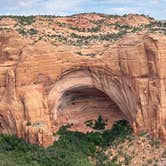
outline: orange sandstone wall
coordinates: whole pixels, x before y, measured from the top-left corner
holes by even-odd
[[[166,37],[161,35],[143,34],[135,34],[127,35],[120,40],[111,44],[99,55],[92,57],[81,56],[75,53],[77,48],[66,46],[55,46],[41,41],[33,45],[27,40],[22,39],[15,33],[8,34],[1,34],[0,41],[0,132],[5,133],[14,134],[25,139],[30,142],[39,144],[43,146],[47,146],[53,143],[54,139],[53,134],[61,124],[59,118],[63,120],[68,117],[65,113],[59,117],[59,107],[63,102],[63,97],[64,93],[75,88],[95,88],[99,90],[117,105],[119,117],[127,119],[133,127],[136,132],[147,131],[153,136],[159,138],[166,143],[165,119],[166,121],[166,71],[165,67],[166,63]],[[85,104],[85,100],[75,102],[80,104],[81,102]],[[80,107],[75,107],[72,109],[78,109],[81,115]],[[74,128],[79,130],[79,124]],[[70,122],[70,119],[64,122]],[[83,114],[84,117],[89,116]],[[65,107],[65,110],[70,108]],[[73,91],[72,95],[75,95]]]

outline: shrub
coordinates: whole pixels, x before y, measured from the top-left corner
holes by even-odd
[[[26,35],[28,33],[24,30],[26,29],[20,28],[16,30],[22,35]]]
[[[97,120],[89,120],[85,122],[86,125],[96,130],[100,130],[105,129],[106,122],[102,119],[102,116],[99,116]]]
[[[20,23],[18,24],[24,25],[28,25],[32,24],[35,20],[35,17],[33,16],[12,16],[16,18],[14,19],[18,19],[16,20]]]
[[[28,166],[30,165],[35,166],[50,166],[54,165],[59,166],[90,166],[94,165],[89,158],[96,160],[96,166],[118,166],[115,161],[117,160],[109,161],[105,155],[103,149],[110,145],[119,137],[118,140],[122,140],[122,138],[127,138],[128,135],[131,134],[131,129],[128,123],[124,121],[119,121],[114,125],[112,130],[102,132],[95,132],[86,134],[78,132],[74,132],[66,130],[71,126],[69,125],[61,128],[58,133],[60,137],[58,141],[54,142],[54,144],[46,149],[36,145],[32,145],[28,143],[21,139],[17,138],[14,136],[4,135],[0,135],[0,165],[15,166],[23,166],[21,165]]]
[[[147,162],[147,164],[152,164],[153,160],[152,162],[152,159],[148,159]]]
[[[160,141],[156,139],[152,139],[150,142],[150,145],[154,147],[159,148],[160,146]]]
[[[101,27],[100,25],[95,26],[97,27],[93,27],[87,30],[90,32],[96,32],[100,31]]]
[[[105,125],[106,125],[105,121],[103,120],[101,116],[99,116],[97,121],[95,123],[94,129],[98,130],[105,129]]]
[[[34,35],[38,33],[39,32],[35,29],[32,28],[26,32],[30,35]]]
[[[28,30],[27,30],[23,28],[19,28],[17,31],[22,35],[34,35],[38,33],[38,31],[37,30],[32,28]]]
[[[130,165],[130,163],[132,159],[132,157],[126,154],[124,156],[125,160],[124,161],[125,165]]]

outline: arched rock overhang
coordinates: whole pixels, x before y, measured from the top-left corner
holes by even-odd
[[[61,74],[61,75],[56,81],[48,96],[48,102],[50,111],[51,109],[52,117],[52,121],[56,121],[59,109],[59,105],[60,106],[62,101],[61,99],[65,92],[79,87],[94,88],[95,88],[102,92],[110,98],[119,108],[121,112],[124,116],[126,120],[128,120],[132,125],[135,121],[137,112],[137,100],[132,84],[127,77],[117,76],[113,75],[110,70],[100,67],[92,67],[94,68],[84,67],[86,68],[73,69],[65,72]]]

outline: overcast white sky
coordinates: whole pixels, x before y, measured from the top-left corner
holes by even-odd
[[[69,15],[79,13],[90,12],[94,12],[112,14],[118,14],[120,15],[128,13],[133,13],[144,14],[149,15],[158,19],[166,19],[166,0],[0,0],[0,15],[37,15],[41,14],[60,15]]]

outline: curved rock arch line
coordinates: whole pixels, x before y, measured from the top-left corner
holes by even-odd
[[[110,72],[109,74],[110,82],[106,81],[106,74],[101,75],[102,72],[106,72],[103,70],[104,71],[98,70],[100,71],[90,70],[88,67],[87,69],[73,70],[64,74],[65,75],[62,74],[55,83],[54,87],[51,90],[48,96],[48,101],[49,107],[51,111],[53,120],[56,121],[57,117],[58,109],[59,104],[60,106],[61,98],[66,91],[73,89],[77,87],[84,87],[95,88],[100,91],[106,95],[112,100],[113,100],[120,109],[122,114],[124,114],[125,117],[132,125],[135,120],[136,114],[136,100],[133,94],[132,93],[130,88],[129,87],[126,93],[123,88],[124,87],[120,87],[120,82],[110,77]],[[98,77],[98,74],[100,74],[100,77]],[[133,100],[131,101],[127,102],[129,101],[127,100]],[[128,96],[125,95],[130,95]]]

